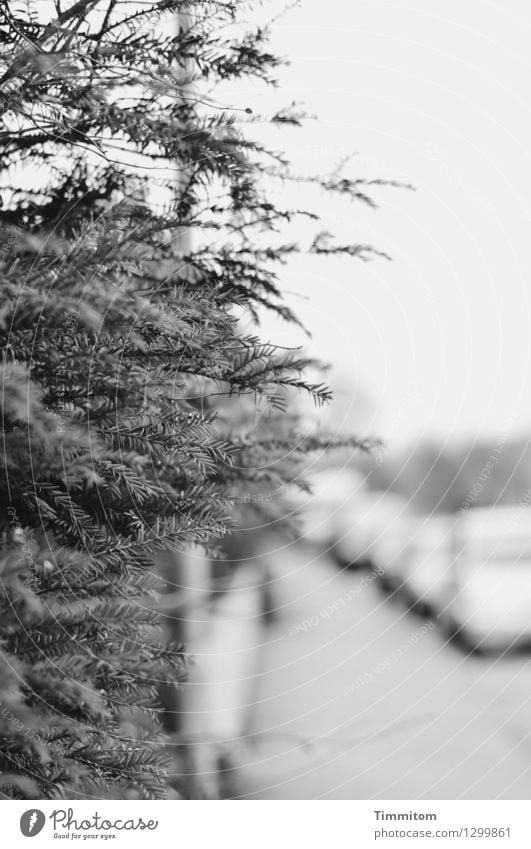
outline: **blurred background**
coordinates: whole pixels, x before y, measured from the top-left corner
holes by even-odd
[[[299,406],[306,436],[328,432],[382,440],[369,455],[353,450],[313,456],[304,473],[312,491],[283,493],[300,529],[289,540],[254,522],[252,509],[229,550],[223,586],[199,552],[191,554],[186,588],[200,609],[182,625],[198,664],[177,708],[179,732],[199,796],[241,798],[529,798],[531,787],[530,643],[531,639],[531,396],[528,232],[531,220],[529,53],[531,10],[523,3],[421,3],[304,0],[275,23],[272,45],[292,62],[279,73],[282,89],[270,92],[242,85],[237,101],[261,111],[293,100],[320,117],[303,130],[253,125],[253,134],[287,152],[301,173],[332,170],[347,158],[346,173],[368,180],[396,180],[414,189],[371,184],[370,193],[379,208],[327,202],[310,187],[282,187],[285,203],[318,204],[336,237],[374,246],[390,257],[355,263],[342,258],[297,257],[284,270],[285,297],[306,325],[295,342],[328,363],[324,373],[336,394],[325,413]],[[294,345],[294,329],[264,315],[263,330],[277,344]],[[305,238],[304,224],[296,224],[282,238]]]

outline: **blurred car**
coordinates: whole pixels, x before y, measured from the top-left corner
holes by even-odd
[[[402,555],[406,529],[411,519],[409,513],[406,499],[397,494],[377,491],[360,490],[357,501],[346,504],[336,516],[336,543],[334,549],[334,556],[343,566],[360,567],[376,567],[380,569],[382,582],[390,589],[394,588],[399,572],[399,562]]]
[[[336,543],[338,530],[338,515],[344,511],[348,512],[359,497],[359,492],[364,486],[363,478],[354,468],[331,467],[320,469],[306,477],[311,492],[299,492],[295,497],[296,512],[301,523],[302,529],[301,539],[317,547],[324,552],[332,551]]]
[[[510,506],[471,509],[457,522],[455,533],[455,557],[452,564],[452,584],[447,603],[440,615],[470,648],[500,650],[519,643],[531,643],[531,510],[529,506],[514,505]]]
[[[399,566],[400,576],[402,580],[401,587],[405,593],[411,606],[427,613],[437,612],[445,606],[451,590],[453,580],[452,563],[454,544],[453,531],[456,519],[451,515],[443,514],[433,514],[428,516],[418,515],[415,522],[410,523],[410,533]]]

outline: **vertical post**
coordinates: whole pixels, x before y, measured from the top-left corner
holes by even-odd
[[[157,563],[161,577],[166,581],[166,592],[176,598],[175,606],[165,606],[167,634],[173,642],[182,644],[193,652],[201,637],[202,623],[211,588],[211,564],[199,549],[190,548],[182,551],[167,550],[158,556]],[[186,740],[187,731],[193,730],[194,696],[194,683],[184,688],[169,684],[161,687],[161,695],[165,708],[165,726],[170,733],[181,738],[182,743],[179,749],[181,756],[177,762],[187,776],[185,793],[193,798],[215,797],[215,792],[207,788],[197,756],[201,748]],[[179,252],[184,255],[190,251],[192,244],[191,232],[183,227],[174,237]],[[185,163],[176,174],[175,194],[177,201],[188,179],[188,171]],[[178,14],[176,20],[177,32],[186,30],[190,25],[190,15]],[[189,68],[187,59],[183,58],[180,62],[186,79]],[[185,80],[183,87],[183,98],[188,90],[188,84]]]
[[[190,568],[186,568],[186,553],[181,551],[167,550],[156,557],[159,570],[166,583],[166,590],[169,594],[182,595],[182,602],[178,602],[175,609],[166,611],[168,617],[166,627],[172,641],[186,646],[189,641],[189,626],[190,614],[186,600],[190,583]],[[166,708],[165,723],[168,730],[175,733],[182,731],[182,714],[183,710],[181,690],[175,686],[169,685],[162,688],[161,694]],[[175,237],[178,247],[183,254],[189,251],[191,244],[190,233],[186,231],[179,231],[179,235]],[[183,169],[177,171],[175,182],[175,196],[177,200],[183,190],[183,185],[187,172]],[[186,29],[189,23],[189,16],[178,12],[176,18],[176,34]],[[183,58],[179,63],[186,75],[187,61]],[[183,94],[186,95],[186,83],[183,87]]]

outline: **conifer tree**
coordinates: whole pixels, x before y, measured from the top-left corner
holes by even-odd
[[[272,491],[297,478],[297,465],[303,452],[322,448],[327,440],[300,441],[286,409],[291,392],[307,392],[319,405],[331,397],[327,388],[306,378],[308,362],[298,351],[283,350],[242,329],[241,314],[257,319],[262,309],[274,310],[287,321],[297,321],[282,299],[278,273],[298,245],[278,243],[277,232],[299,213],[273,204],[267,193],[268,180],[292,178],[283,157],[252,139],[253,122],[266,116],[223,110],[215,100],[217,84],[250,76],[270,84],[280,60],[268,50],[268,29],[250,26],[242,38],[241,27],[249,3],[175,0],[139,3],[100,0],[39,2],[7,0],[0,9],[1,201],[2,245],[0,249],[3,472],[0,487],[1,552],[0,557],[0,791],[5,798],[165,798],[165,743],[159,727],[157,693],[162,681],[182,681],[186,665],[182,647],[167,645],[153,602],[161,586],[151,567],[155,551],[200,543],[212,556],[237,517],[237,502],[250,493]],[[243,396],[277,410],[273,422],[254,429],[231,420],[231,407]],[[325,190],[372,204],[365,181],[334,175],[307,178]],[[343,253],[367,259],[374,251],[367,245],[338,245],[319,232],[308,249],[317,254]],[[280,498],[253,501],[272,523],[283,516]],[[268,118],[278,125],[303,123],[296,111],[284,110]],[[187,27],[176,27],[176,16],[186,15]],[[184,234],[195,234],[191,248]]]

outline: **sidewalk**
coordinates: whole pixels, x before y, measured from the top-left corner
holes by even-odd
[[[389,602],[363,572],[338,571],[326,558],[315,559],[301,548],[293,546],[271,558],[278,619],[267,631],[261,651],[261,672],[253,705],[249,709],[244,746],[240,748],[239,799],[460,798],[529,798],[531,794],[531,727],[527,681],[530,659],[522,657],[495,663],[491,660],[466,657],[447,642],[434,622],[427,622],[408,613],[400,603]]]

